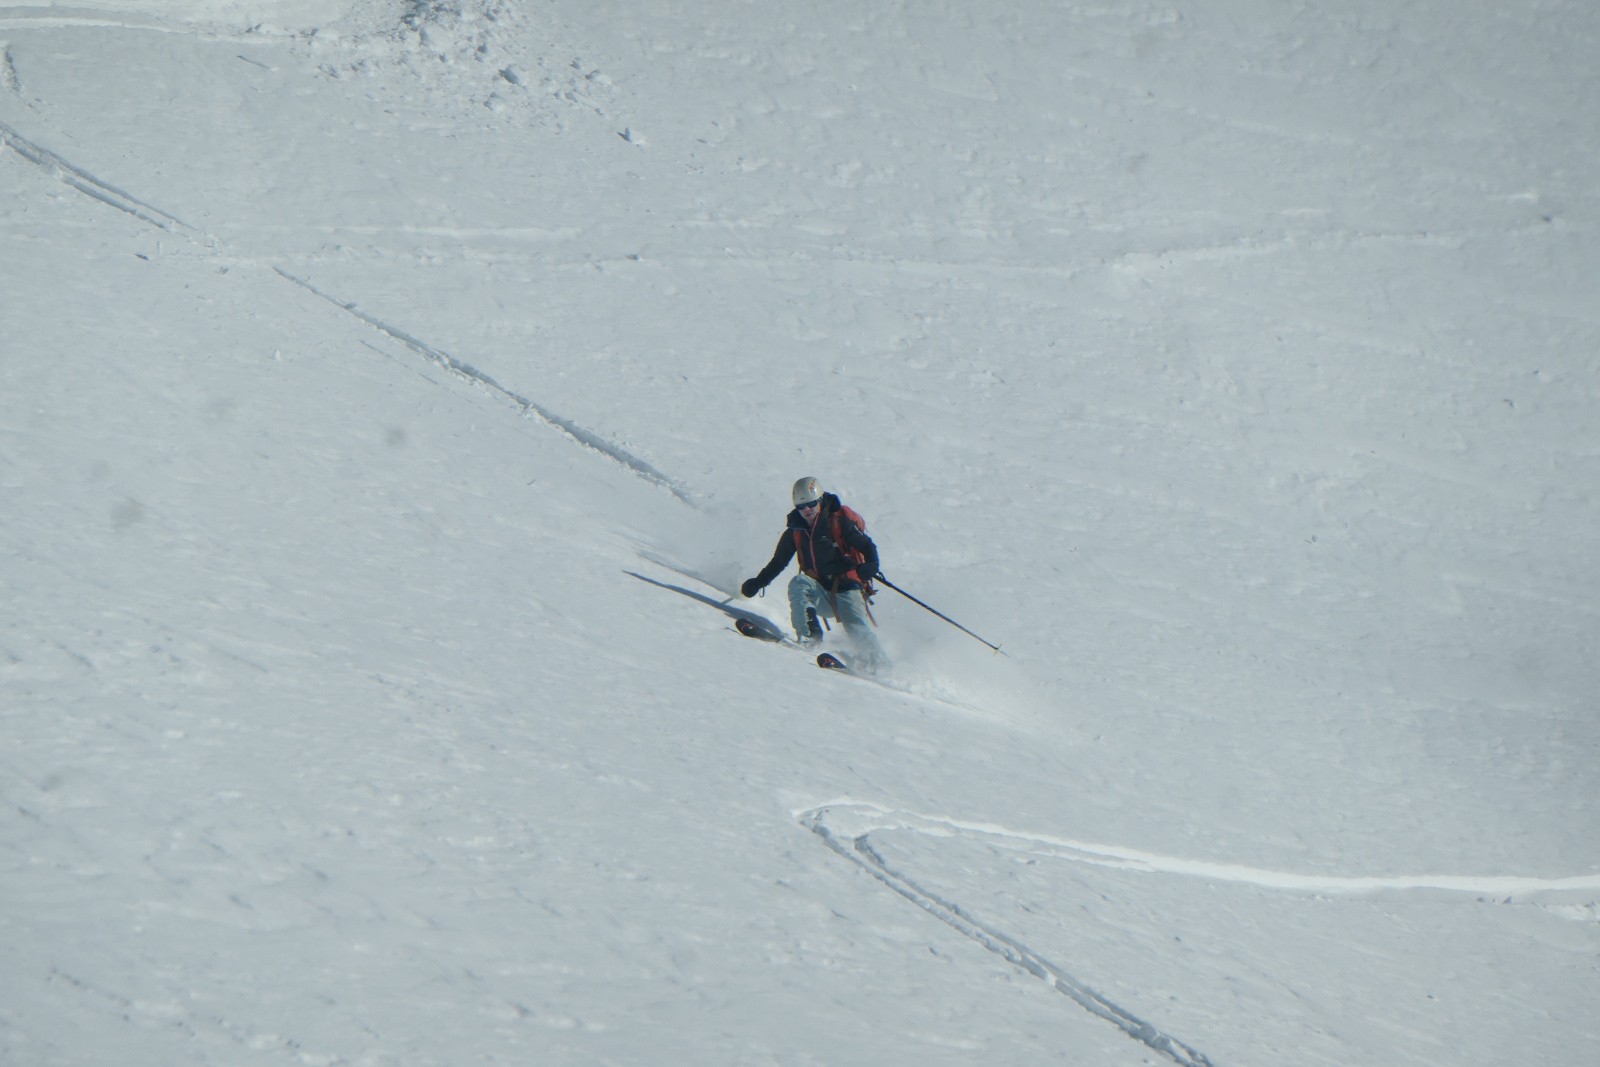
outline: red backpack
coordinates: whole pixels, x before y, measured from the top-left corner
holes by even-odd
[[[843,541],[840,521],[841,517],[849,519],[862,533],[866,534],[867,524],[863,517],[853,509],[841,503],[840,507],[831,517],[831,531],[841,550],[852,563],[858,566],[866,562],[866,555],[859,550],[848,547]],[[869,577],[863,577],[856,571],[857,580],[861,582],[863,596],[869,603],[875,594],[875,589]]]

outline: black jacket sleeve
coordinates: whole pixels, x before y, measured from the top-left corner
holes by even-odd
[[[764,588],[786,568],[795,555],[793,534],[786,530],[780,537],[772,558],[754,579],[758,589]]]

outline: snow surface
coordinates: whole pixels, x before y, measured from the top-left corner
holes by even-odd
[[[1600,1037],[1600,322],[1593,283],[1600,265],[1600,9],[1591,3],[983,3],[104,0],[0,6],[0,744],[0,1061],[8,1065],[853,1064],[1589,1064]],[[773,548],[794,478],[813,473],[868,517],[892,580],[1006,649],[1002,658],[890,592],[876,609],[897,668],[887,687],[827,674],[730,628],[740,610],[783,621],[782,596],[727,602]]]

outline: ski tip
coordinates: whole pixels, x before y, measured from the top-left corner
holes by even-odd
[[[837,670],[847,670],[849,669],[846,663],[833,653],[825,652],[818,655],[816,661],[819,667],[826,669]]]
[[[748,637],[770,642],[782,643],[784,639],[783,634],[769,623],[748,617],[740,617],[735,620],[734,627],[741,635]]]

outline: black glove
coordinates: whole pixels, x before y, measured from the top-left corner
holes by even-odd
[[[740,589],[742,596],[746,598],[753,598],[763,587],[756,578],[752,578],[745,581],[741,584]]]

